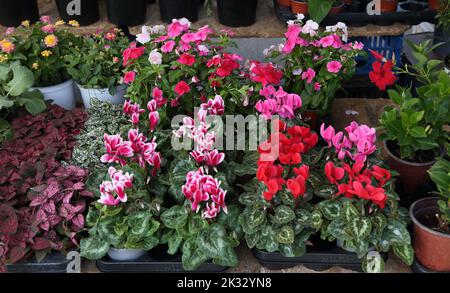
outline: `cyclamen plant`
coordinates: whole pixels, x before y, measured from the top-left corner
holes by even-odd
[[[328,145],[322,152],[324,165],[322,175],[316,173],[312,181],[315,195],[325,198],[314,208],[322,214],[321,237],[330,241],[338,240],[342,242],[343,248],[356,252],[359,258],[364,258],[363,265],[363,270],[367,272],[380,272],[384,270],[384,262],[380,253],[387,252],[391,249],[407,264],[411,266],[414,256],[410,236],[406,228],[408,220],[408,215],[406,210],[398,206],[399,197],[394,190],[394,184],[390,171],[382,167],[382,162],[375,157],[376,149],[375,145],[376,135],[375,129],[353,122],[345,129],[349,136],[344,136],[341,131],[336,134],[332,127],[325,128],[321,126],[321,135]]]
[[[183,138],[194,142],[194,149],[190,152],[188,157],[177,161],[172,170],[177,175],[183,176],[182,170],[191,170],[184,174],[185,178],[181,191],[185,199],[184,205],[174,205],[161,214],[162,223],[168,228],[161,237],[168,245],[168,253],[173,254],[180,250],[183,254],[182,259],[185,270],[194,270],[204,262],[210,260],[217,264],[225,266],[236,266],[238,260],[233,248],[239,244],[240,232],[236,219],[239,212],[238,208],[233,205],[229,206],[225,203],[228,185],[226,179],[218,178],[218,169],[225,158],[225,154],[214,148],[215,139],[215,133],[210,130],[211,126],[208,122],[208,115],[221,115],[225,112],[224,103],[219,95],[201,105],[198,115],[198,122],[189,117],[185,117],[181,126],[173,132],[176,137]]]
[[[91,175],[89,185],[94,191],[96,185],[99,198],[96,204],[90,208],[87,220],[87,225],[90,229],[88,238],[82,239],[80,244],[81,255],[89,259],[100,259],[108,252],[110,246],[117,248],[150,250],[159,244],[159,239],[155,233],[159,230],[160,223],[155,219],[160,215],[160,208],[163,198],[150,189],[161,165],[161,154],[156,151],[157,145],[155,139],[149,140],[138,128],[133,128],[128,131],[128,140],[124,141],[120,135],[103,135],[106,153],[99,159],[104,163],[120,165],[121,170],[110,166],[106,175],[102,169]],[[132,104],[127,101],[124,105],[124,112],[129,118],[133,125],[137,127],[148,122],[145,120],[141,121],[139,116],[147,111],[136,104]],[[152,114],[154,99],[148,103],[149,115],[149,121]]]
[[[297,19],[289,22],[285,41],[277,47],[273,46],[265,51],[268,57],[284,63],[284,73],[285,83],[284,88],[289,92],[298,94],[303,98],[303,111],[314,110],[318,111],[320,116],[326,114],[328,111],[335,93],[341,86],[342,81],[352,76],[354,72],[356,64],[355,57],[359,55],[363,54],[363,44],[357,42],[353,43],[347,43],[347,28],[345,24],[339,23],[334,26],[327,27],[325,31],[319,31],[319,25],[312,20],[303,23],[304,15],[299,15]]]
[[[318,136],[307,127],[296,125],[289,127],[283,122],[276,120],[277,130],[271,134],[270,138],[259,146],[260,157],[258,161],[257,180],[245,186],[246,192],[239,197],[239,201],[246,206],[244,210],[239,217],[239,222],[243,230],[247,244],[251,248],[255,247],[270,252],[280,251],[283,255],[289,257],[300,256],[306,252],[306,240],[321,227],[321,214],[312,210],[312,205],[308,203],[312,196],[309,185],[311,159],[313,154],[312,150],[318,142]]]

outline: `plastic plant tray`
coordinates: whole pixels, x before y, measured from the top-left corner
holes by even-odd
[[[290,268],[299,265],[303,265],[308,268],[317,271],[321,271],[326,270],[332,267],[337,266],[347,269],[362,272],[362,259],[358,259],[355,253],[348,252],[340,248],[336,247],[327,251],[307,251],[302,257],[286,257],[277,252],[272,253],[255,249],[253,249],[253,254],[264,267],[275,270]],[[383,259],[387,259],[387,254],[382,254]]]
[[[152,256],[152,253],[148,253],[137,260],[129,261],[116,261],[112,260],[107,256],[100,260],[97,260],[96,266],[100,271],[108,273],[131,273],[148,272],[146,273],[155,272],[164,272],[173,273],[186,272],[183,268],[181,260],[181,256],[171,256],[165,253],[161,253],[157,258]],[[200,266],[195,272],[206,272],[204,273],[223,272],[229,268],[214,264],[211,262],[207,262]]]
[[[70,261],[66,259],[66,256],[62,253],[57,252],[53,252],[46,256],[40,263],[33,257],[28,260],[24,262],[8,265],[7,266],[7,272],[12,273],[67,273],[67,267]]]
[[[321,24],[324,25],[333,25],[339,22],[343,22],[350,26],[361,26],[371,24],[387,26],[397,22],[404,23],[410,25],[416,25],[422,22],[434,22],[436,14],[436,12],[428,9],[428,5],[424,1],[411,0],[407,1],[401,2],[400,1],[397,12],[388,13],[384,13],[380,15],[369,15],[365,12],[353,12],[345,9],[344,12],[336,14],[328,14]],[[295,19],[296,15],[287,7],[279,6],[276,0],[274,0],[275,13],[279,19],[284,22]],[[402,8],[406,4],[421,5],[425,9],[417,11],[409,11]]]

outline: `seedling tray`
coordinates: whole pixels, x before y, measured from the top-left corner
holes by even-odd
[[[97,260],[96,265],[99,270],[106,273],[139,273],[164,272],[173,273],[186,272],[183,268],[181,260],[181,256],[171,256],[167,254],[161,254],[157,257],[152,256],[150,252],[138,259],[131,261],[116,261],[112,260],[107,256],[100,260]],[[225,271],[229,268],[214,264],[211,262],[207,262],[199,267],[195,272],[207,272],[216,273]]]
[[[339,22],[343,22],[350,26],[363,26],[368,24],[372,24],[384,26],[387,26],[397,22],[404,23],[410,25],[416,25],[422,22],[434,22],[436,14],[436,12],[428,9],[426,4],[424,2],[416,1],[406,1],[399,4],[397,12],[389,13],[384,13],[380,15],[369,15],[365,12],[354,12],[347,10],[341,13],[335,14],[330,14],[322,21],[321,25],[333,25]],[[289,7],[285,7],[278,5],[277,1],[274,0],[275,13],[279,19],[284,22],[295,19],[296,15],[292,13]],[[426,9],[418,11],[408,11],[401,8],[405,4],[414,4],[423,5]]]
[[[308,268],[317,271],[321,271],[329,269],[332,267],[337,266],[347,269],[362,272],[362,259],[358,259],[355,253],[348,252],[338,247],[335,247],[328,251],[307,251],[307,253],[300,257],[286,257],[277,252],[272,253],[255,249],[253,249],[253,254],[263,266],[269,269],[276,270],[290,268],[299,265],[303,265]],[[387,260],[387,254],[382,254],[383,259]]]
[[[28,260],[24,262],[8,265],[7,266],[7,272],[10,273],[66,273],[68,264],[70,260],[67,260],[65,254],[57,252],[53,252],[46,256],[40,263],[33,257]]]
[[[411,267],[411,269],[413,273],[443,273],[441,272],[437,272],[429,269],[424,266],[416,259],[415,259]],[[450,273],[450,272],[444,272],[446,273]]]

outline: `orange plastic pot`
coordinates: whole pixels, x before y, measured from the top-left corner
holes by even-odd
[[[383,13],[392,12],[396,12],[398,7],[398,0],[381,0],[380,7],[381,5],[381,12]]]
[[[436,272],[450,272],[450,234],[447,234],[431,229],[435,227],[428,227],[425,222],[428,219],[432,219],[439,211],[437,203],[438,198],[424,198],[415,202],[410,209],[410,214],[413,224],[413,245],[416,259],[424,266]]]
[[[277,0],[277,3],[281,6],[285,6],[290,7],[291,5],[291,0]]]
[[[429,0],[429,7],[431,10],[438,11],[440,10],[440,1],[438,0]]]
[[[300,14],[307,15],[308,13],[308,3],[306,2],[302,2],[294,0],[291,0],[290,3],[291,8],[292,12],[296,14]]]

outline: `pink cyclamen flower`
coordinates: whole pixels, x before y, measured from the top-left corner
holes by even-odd
[[[182,81],[178,82],[174,89],[175,93],[179,94],[177,95],[180,96],[181,96],[185,94],[190,92],[190,87],[185,81]]]
[[[312,68],[308,68],[308,70],[302,73],[302,80],[304,80],[306,79],[308,84],[310,84],[315,77],[316,77],[316,73]]]
[[[116,206],[120,201],[119,197],[118,199],[113,195],[114,189],[112,182],[108,181],[103,181],[99,188],[101,196],[98,202],[105,205],[110,206]]]
[[[335,129],[331,126],[330,126],[325,129],[325,124],[322,124],[320,128],[320,133],[323,139],[327,142],[328,146],[331,146],[333,137],[335,136]]]
[[[206,154],[204,159],[206,164],[207,165],[212,167],[217,166],[221,164],[225,158],[225,154],[223,153],[219,153],[219,151],[218,150],[214,150]]]
[[[151,131],[154,131],[159,122],[159,113],[156,111],[149,113],[149,127]]]
[[[126,162],[123,158],[127,157],[131,157],[134,155],[133,150],[131,146],[131,142],[128,141],[124,142],[120,135],[111,135],[104,134],[104,143],[106,151],[106,154],[101,157],[101,162],[106,163],[110,163],[119,162],[122,166],[126,164]]]
[[[337,61],[332,61],[327,63],[327,70],[331,73],[338,73],[342,67],[342,66],[341,62]]]
[[[195,56],[191,54],[187,53],[185,53],[181,55],[177,61],[178,62],[184,65],[188,66],[192,66],[195,62]]]
[[[130,72],[126,72],[124,76],[124,83],[129,84],[133,82],[134,82],[136,75],[137,74],[133,71],[128,71]]]

